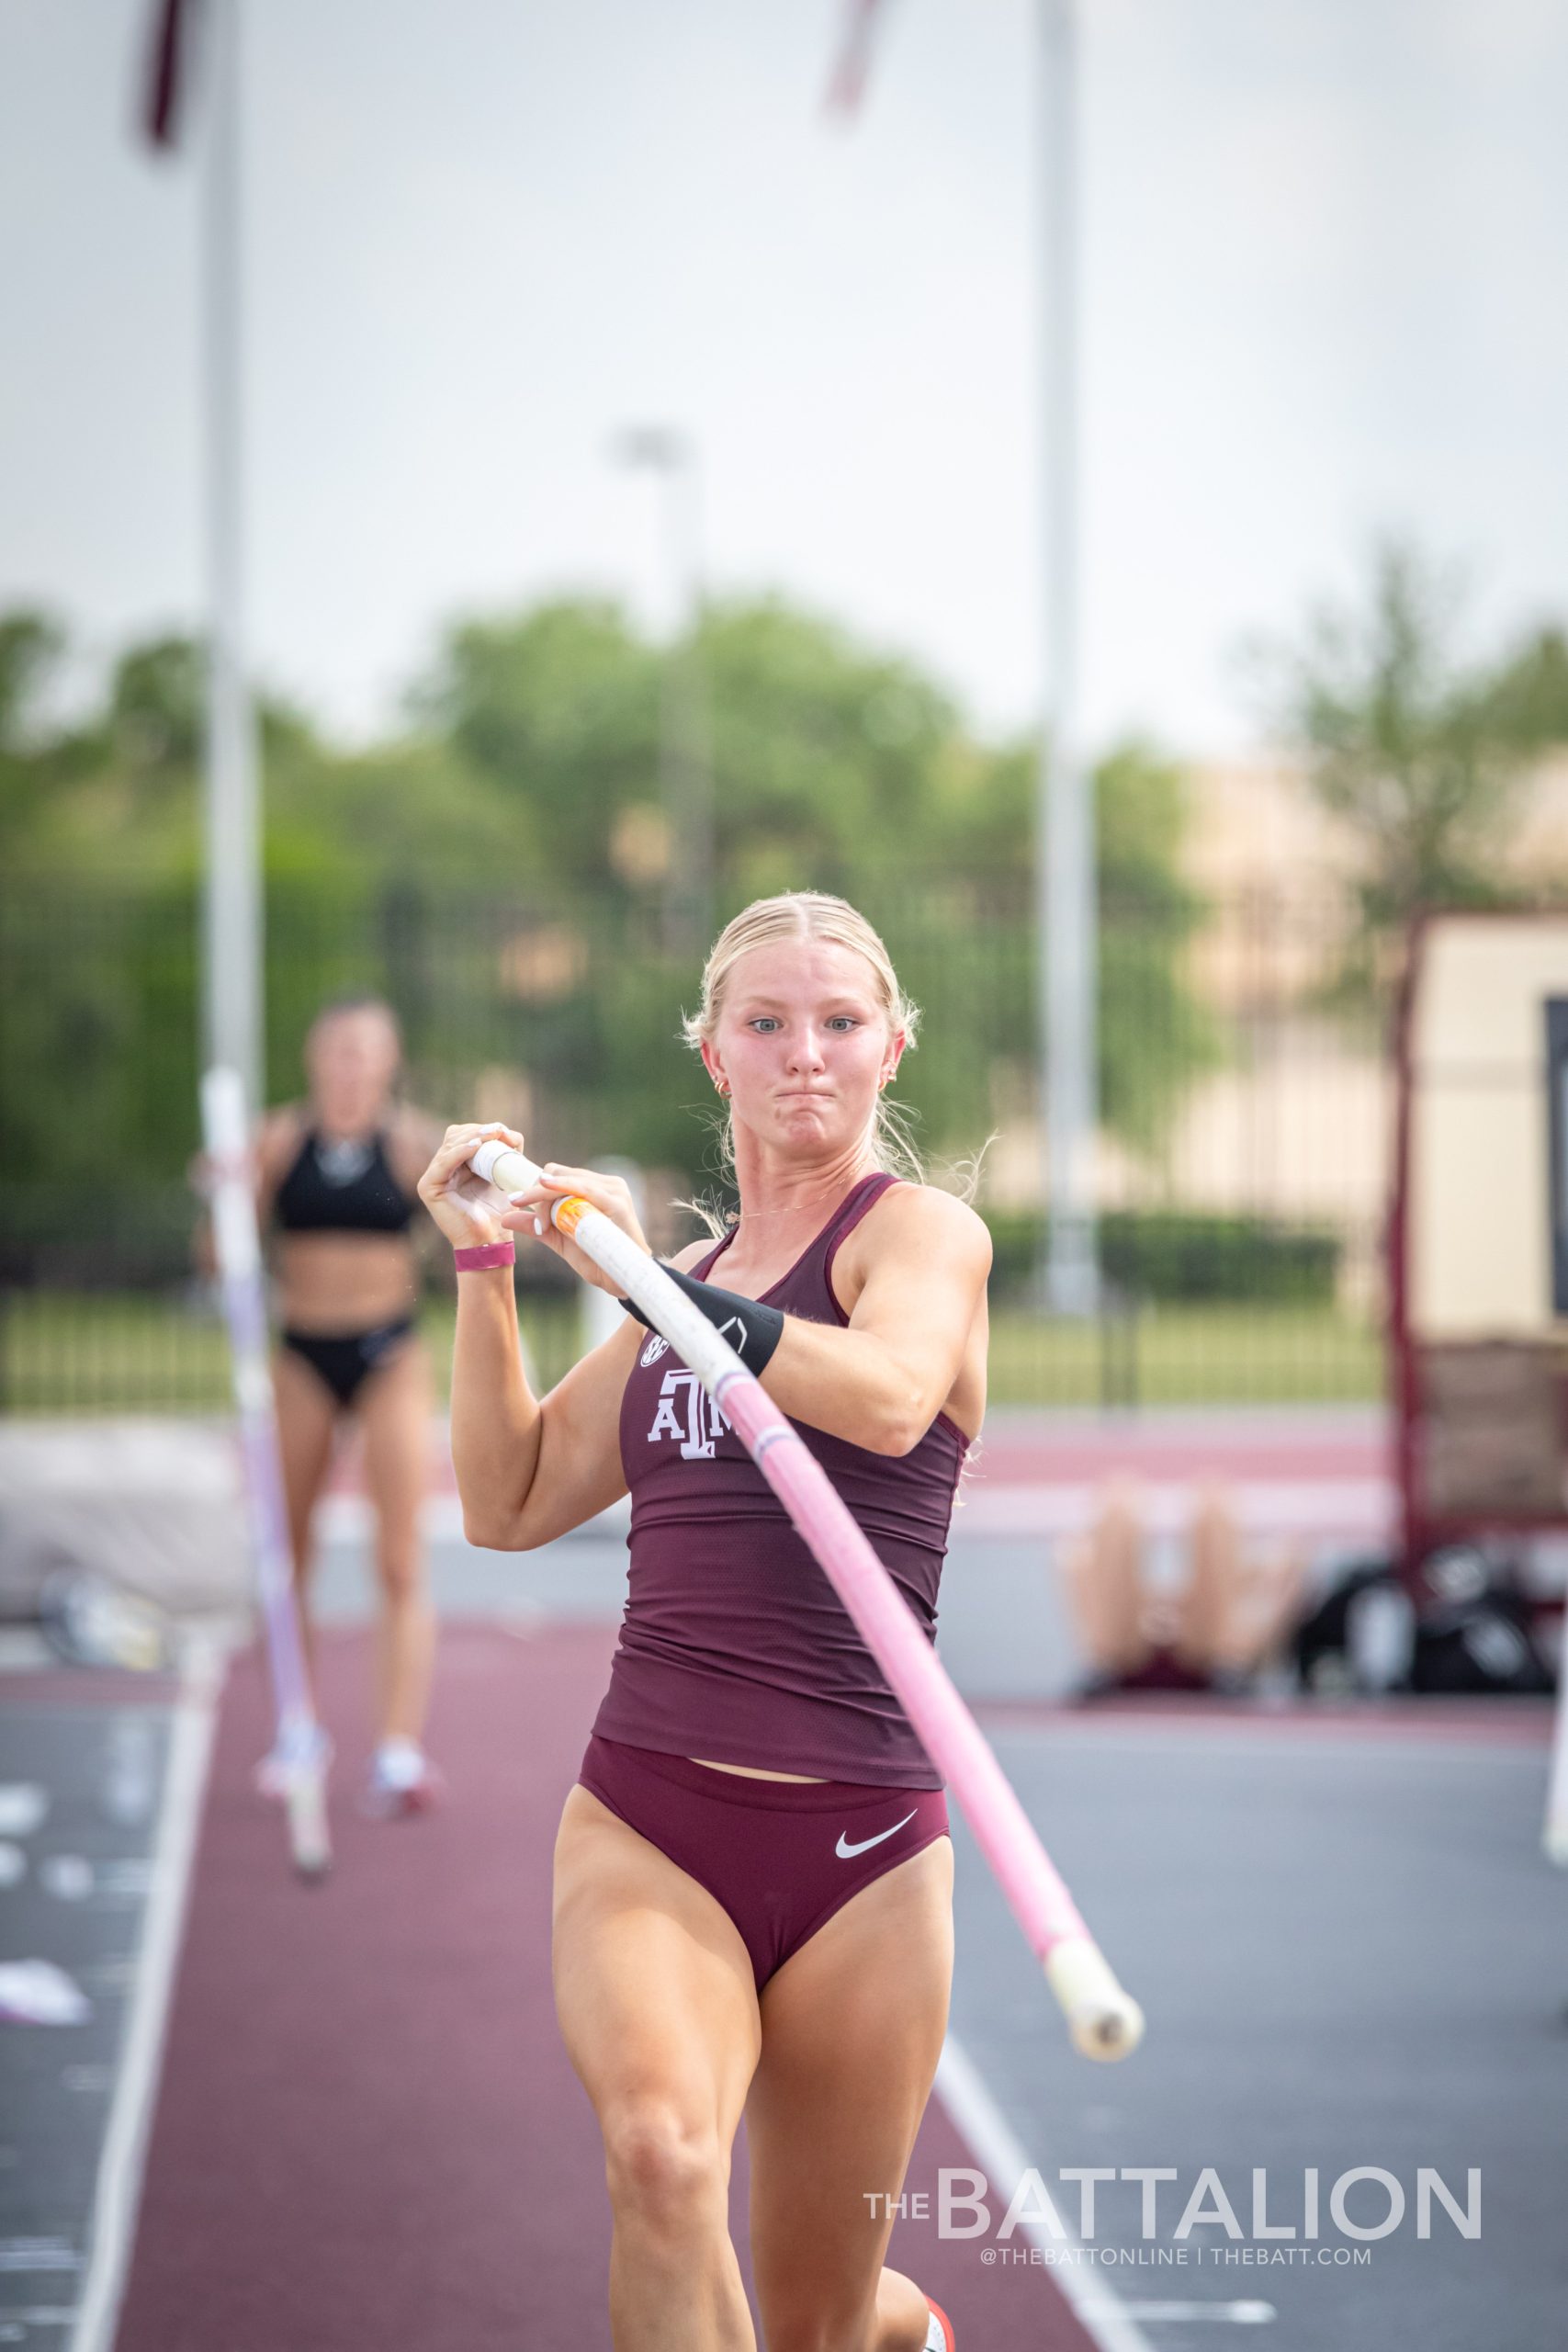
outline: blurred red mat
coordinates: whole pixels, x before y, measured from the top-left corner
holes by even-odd
[[[337,1740],[332,1881],[313,1891],[291,1877],[279,1816],[249,1792],[249,1770],[270,1734],[259,1660],[239,1660],[224,1693],[118,2352],[357,2352],[391,2343],[408,2352],[596,2352],[609,2345],[606,2303],[609,2222],[597,2126],[556,2036],[548,1963],[550,1857],[557,1826],[604,1679],[615,1629],[585,1624],[527,1633],[466,1625],[443,1632],[430,1743],[449,1781],[445,1808],[406,1825],[363,1821],[352,1805],[368,1745],[369,1644],[362,1634],[326,1634],[321,1648],[323,1706]],[[890,2256],[947,2306],[969,2352],[1077,2352],[1089,2341],[1043,2270],[983,2264],[976,2244],[939,2239],[933,2221],[897,2224]],[[974,2161],[933,2100],[906,2187],[934,2192],[937,2166]],[[745,2133],[738,2148],[731,2215],[744,2261]]]

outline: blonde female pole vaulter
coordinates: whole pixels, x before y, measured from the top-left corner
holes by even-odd
[[[453,1453],[469,1539],[494,1548],[533,1548],[632,1492],[630,1599],[610,1680],[557,1842],[554,1973],[563,2037],[601,2121],[614,2218],[610,2315],[617,2352],[736,2352],[755,2343],[727,2218],[730,2150],[741,2112],[749,2119],[753,2277],[770,2352],[830,2344],[861,2352],[953,2352],[952,2324],[882,2257],[945,2028],[952,1955],[950,1839],[933,1739],[1002,1824],[990,1860],[1006,1875],[1005,1844],[1033,1839],[955,1696],[929,1648],[953,1490],[984,1409],[987,1233],[969,1208],[894,1170],[880,1102],[915,1025],[880,940],[843,902],[802,893],[748,908],[716,943],[689,1033],[729,1111],[739,1218],[720,1238],[655,1268],[621,1184],[548,1163],[507,1205],[473,1166],[527,1167],[521,1136],[502,1128],[451,1128],[419,1189],[457,1253],[459,1300],[453,1389]],[[529,1395],[518,1362],[509,1233],[532,1234],[589,1280],[640,1293],[627,1322],[541,1403]],[[1042,1855],[1063,1938],[1088,1938]],[[847,1556],[858,1546],[894,1613],[890,1628]],[[877,1661],[885,1650],[928,1734],[924,1742]],[[651,1320],[688,1330],[686,1361]],[[1137,2012],[1118,1994],[1129,2041]]]

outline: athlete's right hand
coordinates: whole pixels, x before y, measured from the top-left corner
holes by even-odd
[[[456,1247],[481,1245],[510,1238],[500,1221],[509,1204],[491,1183],[479,1178],[468,1162],[480,1142],[498,1138],[520,1152],[525,1142],[521,1134],[499,1123],[467,1123],[449,1126],[417,1186],[419,1195],[444,1236]]]

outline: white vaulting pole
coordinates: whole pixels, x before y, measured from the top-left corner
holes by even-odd
[[[659,1263],[601,1212],[576,1195],[553,1203],[551,1220],[634,1301],[697,1377],[742,1442],[841,1599],[938,1770],[952,1790],[1066,2014],[1076,2046],[1093,2059],[1117,2059],[1136,2046],[1143,2030],[1143,2012],[1117,1983],[979,1729],[888,1575],[808,1447],[726,1341]],[[508,1194],[529,1191],[540,1181],[540,1169],[524,1156],[494,1141],[479,1145],[470,1159],[475,1172]]]
[[[248,1132],[243,1089],[236,1071],[216,1068],[206,1074],[201,1090],[205,1145],[212,1173],[211,1206],[215,1245],[231,1347],[255,1583],[274,1694],[276,1722],[276,1756],[284,1773],[291,1849],[297,1868],[307,1878],[320,1878],[331,1865],[331,1852],[325,1805],[325,1744],[313,1711],[294,1592],[292,1563],[268,1353],[262,1256],[248,1158]]]

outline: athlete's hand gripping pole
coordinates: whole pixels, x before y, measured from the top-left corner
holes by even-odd
[[[325,1744],[311,1704],[294,1593],[292,1566],[268,1352],[261,1250],[253,1188],[247,1163],[247,1126],[243,1084],[233,1070],[215,1068],[201,1081],[204,1140],[212,1175],[210,1199],[215,1248],[231,1347],[256,1588],[265,1640],[276,1715],[276,1754],[284,1767],[290,1847],[297,1869],[308,1878],[320,1878],[330,1868],[331,1851],[325,1805]]]
[[[1095,2059],[1119,2059],[1137,2045],[1145,2024],[1139,2006],[1120,1987],[976,1723],[884,1567],[809,1449],[716,1330],[654,1259],[582,1197],[570,1194],[552,1203],[551,1222],[618,1283],[697,1376],[728,1419],[838,1591],[938,1770],[951,1787],[1062,2008],[1077,2049]],[[538,1166],[501,1143],[485,1142],[470,1157],[474,1171],[508,1194],[531,1191],[542,1181]]]

